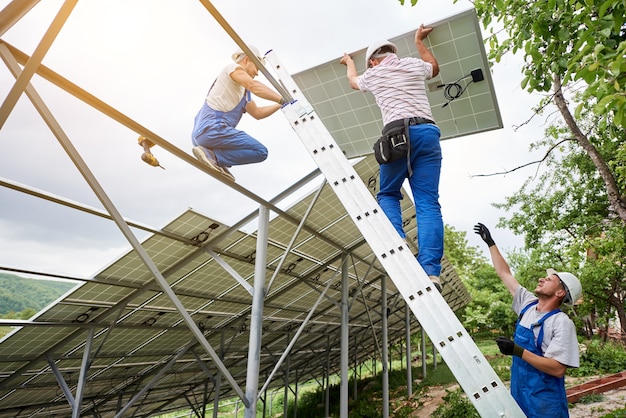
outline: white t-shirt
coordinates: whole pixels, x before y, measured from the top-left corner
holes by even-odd
[[[433,65],[418,58],[408,57],[400,59],[394,53],[383,59],[377,66],[367,69],[362,75],[357,78],[357,83],[360,90],[364,92],[369,91],[374,94],[376,102],[380,108],[384,124],[397,120],[412,117],[422,117],[433,120],[431,108],[426,93],[425,80],[432,78]]]
[[[554,359],[567,366],[575,368],[579,367],[579,356],[578,343],[575,326],[567,314],[561,312],[547,318],[543,325],[544,334],[542,345],[543,356]],[[522,309],[530,303],[538,299],[535,295],[522,286],[520,286],[515,293],[512,308],[518,316]],[[529,329],[531,324],[538,322],[547,312],[539,312],[535,309],[537,305],[533,305],[525,313],[519,324]],[[537,326],[533,328],[536,343],[541,326]]]
[[[207,105],[212,109],[223,112],[228,112],[236,107],[243,97],[245,91],[244,87],[234,81],[229,75],[238,67],[242,66],[234,62],[226,65],[218,75],[206,98]]]

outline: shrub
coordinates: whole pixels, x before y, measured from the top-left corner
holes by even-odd
[[[432,418],[456,418],[460,417],[467,418],[480,418],[480,416],[471,402],[467,398],[463,391],[460,389],[452,391],[446,390],[447,395],[443,396],[444,403],[439,406],[433,413]]]
[[[580,367],[577,369],[568,369],[568,375],[578,377],[600,374],[611,374],[618,373],[626,369],[626,351],[623,343],[617,343],[611,342],[603,343],[598,340],[593,340],[586,344],[586,349],[581,353],[580,362]]]

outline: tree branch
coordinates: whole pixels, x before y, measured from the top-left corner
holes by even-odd
[[[506,170],[506,171],[487,174],[483,174],[471,175],[470,178],[477,177],[484,177],[500,175],[505,175],[512,172],[531,165],[535,164],[539,164],[546,160],[550,153],[557,147],[563,143],[567,141],[575,141],[575,138],[567,138],[558,142],[551,147],[547,151],[542,159],[530,162],[516,167],[510,170]]]

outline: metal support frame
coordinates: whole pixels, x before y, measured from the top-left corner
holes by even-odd
[[[271,382],[273,377],[283,363],[288,357],[291,350],[311,319],[317,308],[326,295],[330,287],[335,276],[332,276],[328,281],[325,287],[301,324],[283,353],[274,366],[274,368],[267,378],[265,383],[259,392],[264,392],[268,387]]]
[[[327,336],[326,341],[326,357],[327,355],[326,361],[325,380],[325,384],[324,409],[325,413],[324,417],[329,418],[330,416],[330,337]]]
[[[387,329],[388,325],[387,316],[387,288],[386,284],[387,280],[386,277],[381,277],[381,304],[382,342],[382,389],[382,418],[389,418],[389,369],[388,346],[388,334]]]
[[[94,193],[111,216],[113,220],[166,295],[170,299],[197,340],[212,358],[217,366],[247,407],[247,401],[243,392],[204,336],[169,285],[161,273],[108,196],[50,111],[32,85],[28,83],[25,88],[25,92],[39,113]],[[17,62],[4,43],[0,43],[0,54],[14,76],[19,79],[21,71]]]
[[[265,294],[265,281],[268,239],[269,219],[269,212],[268,208],[261,206],[259,210],[259,223],[257,236],[254,283],[250,324],[248,358],[246,384],[246,397],[247,403],[244,414],[245,418],[256,418],[256,413],[257,398],[259,375],[263,311]]]
[[[121,418],[140,397],[153,387],[154,384],[164,375],[166,371],[174,365],[178,359],[184,355],[191,347],[196,341],[192,341],[189,343],[167,362],[167,364],[159,370],[159,372],[130,399],[115,416],[114,418]]]
[[[9,29],[31,10],[40,0],[14,0],[6,6],[0,13],[0,36],[4,35],[8,29]]]
[[[90,360],[91,348],[93,341],[95,329],[91,328],[87,332],[87,336],[81,364],[81,369],[77,386],[74,405],[72,413],[72,418],[79,418],[81,414],[81,408],[86,377],[90,367]]]
[[[32,56],[18,76],[15,83],[9,92],[3,103],[0,107],[0,130],[3,126],[19,98],[30,83],[31,78],[35,73],[42,60],[66,21],[78,0],[66,0],[51,24],[49,28],[35,50]]]
[[[348,295],[349,283],[348,285],[347,258],[345,254],[342,261],[341,284],[341,325],[340,378],[340,418],[348,418],[348,403],[349,389],[348,384],[349,378],[348,374],[349,360],[349,316]]]
[[[64,379],[60,371],[55,363],[53,359],[46,355],[46,359],[53,374],[71,408],[74,409],[75,402],[74,397],[67,383]]]
[[[259,246],[267,246],[267,222],[269,210],[273,210],[291,222],[299,223],[296,219],[236,184],[227,185],[261,204],[259,212],[259,234],[257,238],[257,255],[253,296],[246,394],[243,393],[220,359],[192,319],[164,277],[130,229],[131,224],[121,216],[117,209],[32,86],[29,81],[36,72],[76,97],[129,128],[147,137],[156,144],[210,175],[215,176],[190,156],[40,64],[42,59],[78,0],[66,0],[31,58],[0,41],[0,54],[17,80],[0,109],[0,128],[4,123],[20,95],[25,92],[50,129],[106,210],[99,215],[113,220],[153,277],[152,285],[156,283],[171,301],[194,336],[188,347],[198,344],[206,350],[218,369],[218,382],[223,375],[246,407],[246,417],[255,417],[258,395],[259,359],[266,262],[264,257],[261,263],[259,254],[265,254]],[[287,72],[281,66],[282,81],[276,79],[254,55],[208,0],[199,0],[203,4],[288,102],[297,97],[299,103],[287,106],[283,111],[355,222],[418,319],[432,317],[432,311],[441,308],[442,297],[431,290],[413,256],[406,259],[408,244],[399,242],[390,224],[384,221],[380,211],[366,188],[361,188],[351,167]],[[500,393],[503,386],[496,377],[489,386],[473,381],[464,375],[460,382],[480,412],[497,410],[501,416],[519,416]],[[464,332],[454,321],[444,327],[440,321],[434,321],[428,332],[438,344],[443,357],[458,373],[458,363],[467,360],[456,353],[468,348]],[[342,338],[341,345],[341,418],[347,418],[349,320],[347,255],[344,254],[341,271],[342,294],[341,307]],[[88,329],[76,398],[72,400],[66,384],[68,399],[73,407],[73,416],[79,415],[83,387],[90,362],[91,344],[94,338],[95,326]],[[38,2],[33,0],[14,1],[2,13],[4,20],[0,20],[0,33],[4,32]],[[386,285],[383,277],[383,369],[388,367],[387,356]],[[120,400],[120,408],[116,416],[122,416],[139,397],[152,386],[148,382],[122,409]],[[155,383],[186,349],[173,356],[151,380]],[[479,366],[484,360],[469,343],[468,354]],[[285,409],[286,413],[289,366],[289,349],[285,349],[286,377]],[[418,285],[409,285],[403,278],[410,275],[418,277]],[[303,227],[305,221],[301,219],[298,231],[302,228],[319,236],[317,232]],[[54,361],[48,358],[50,369],[55,370]],[[269,52],[268,56],[276,63],[275,53]],[[475,379],[481,382],[491,374]],[[64,381],[57,369],[57,380]],[[17,62],[22,62],[24,68],[20,69]],[[296,402],[298,388],[296,383]]]

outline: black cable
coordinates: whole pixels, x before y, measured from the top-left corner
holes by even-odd
[[[448,101],[441,107],[443,108],[450,104],[454,100],[462,95],[471,83],[474,82],[474,78],[471,73],[457,80],[456,82],[438,85],[438,88],[444,87],[444,96]],[[459,84],[459,82],[469,77],[472,77],[472,80],[467,83],[464,87]],[[453,88],[456,89],[456,93],[452,91]]]

